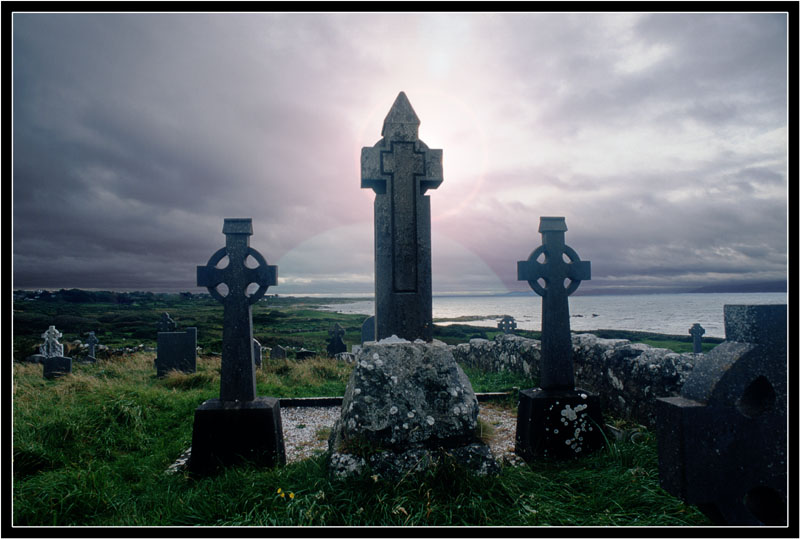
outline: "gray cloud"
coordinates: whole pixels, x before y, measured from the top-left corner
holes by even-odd
[[[255,232],[251,243],[272,263],[281,260],[284,289],[297,293],[371,291],[372,196],[359,188],[359,152],[379,139],[381,122],[398,91],[405,90],[421,118],[421,137],[431,148],[443,148],[445,184],[431,194],[434,222],[435,290],[524,289],[516,279],[516,264],[539,244],[538,216],[566,215],[569,243],[594,264],[592,286],[632,283],[669,287],[745,279],[779,279],[786,276],[787,183],[786,130],[786,18],[777,14],[20,14],[14,15],[14,109],[14,280],[17,287],[193,290],[195,269],[225,242],[221,230],[223,217],[253,216]]]

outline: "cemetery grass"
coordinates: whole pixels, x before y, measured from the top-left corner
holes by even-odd
[[[164,472],[190,445],[194,409],[204,400],[218,396],[221,334],[222,309],[204,297],[141,294],[132,305],[107,302],[34,301],[14,303],[14,357],[19,360],[29,355],[46,327],[53,324],[64,333],[63,343],[93,330],[107,346],[155,346],[155,325],[161,312],[168,311],[181,327],[198,327],[198,340],[203,349],[194,374],[173,373],[162,379],[155,377],[154,352],[110,354],[95,363],[73,362],[73,374],[57,380],[43,380],[41,364],[14,363],[13,388],[13,524],[20,526],[123,526],[398,525],[541,526],[555,525],[596,526],[677,526],[710,524],[702,514],[660,489],[654,435],[647,432],[636,442],[609,442],[605,450],[580,461],[504,467],[499,478],[481,478],[463,474],[450,463],[433,474],[407,478],[397,484],[365,479],[343,482],[329,480],[324,454],[271,471],[242,465],[205,479]],[[329,327],[336,321],[346,328],[345,343],[358,344],[363,316],[320,312],[313,307],[328,300],[271,297],[255,306],[253,316],[256,337],[266,346],[277,344],[323,350]],[[257,375],[258,394],[279,397],[342,396],[352,367],[342,362],[319,358],[302,362],[266,360]],[[486,373],[465,367],[476,392],[508,391],[536,383],[507,373]],[[436,327],[436,337],[452,344],[474,337],[492,338],[497,329],[468,326]],[[503,404],[514,409],[515,398]]]
[[[200,356],[196,374],[173,373],[162,379],[155,378],[152,353],[140,352],[92,364],[75,363],[72,375],[51,381],[41,378],[41,365],[20,363],[14,364],[14,451],[13,524],[21,526],[236,526],[375,525],[536,526],[565,525],[655,526],[708,525],[702,514],[659,489],[655,437],[646,431],[638,442],[610,442],[604,450],[581,461],[504,467],[499,478],[481,478],[462,473],[450,462],[436,472],[391,483],[366,478],[349,482],[330,481],[324,454],[277,469],[260,469],[243,465],[206,478],[194,478],[184,473],[166,474],[166,470],[190,444],[194,409],[205,399],[217,396],[219,385],[219,358]],[[276,396],[321,396],[342,393],[352,368],[345,363],[324,358],[267,362],[257,375],[258,393]],[[476,390],[499,391],[524,382],[505,373],[483,373],[467,368]]]

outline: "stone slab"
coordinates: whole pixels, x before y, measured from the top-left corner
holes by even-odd
[[[362,325],[361,332],[361,342],[362,346],[365,342],[375,341],[375,316],[371,316],[366,319]]]
[[[155,362],[158,377],[164,377],[171,369],[186,373],[196,373],[197,341],[197,328],[187,328],[180,332],[160,332],[157,336],[157,355]]]
[[[246,461],[256,465],[269,467],[285,464],[285,454],[279,400],[271,397],[256,397],[255,400],[239,402],[208,399],[195,410],[191,458],[188,466],[191,472],[200,475],[211,473],[222,467],[232,465]]]
[[[42,360],[43,368],[43,376],[47,379],[53,379],[72,373],[72,358],[60,356],[52,356],[50,357],[46,357]]]
[[[540,388],[520,390],[520,401],[518,410],[515,452],[528,462],[538,457],[562,459],[580,457],[604,447],[604,439],[602,430],[603,418],[598,397],[580,389],[570,390],[544,390]]]

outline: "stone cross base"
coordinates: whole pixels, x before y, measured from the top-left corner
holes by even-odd
[[[285,464],[285,456],[279,400],[271,397],[258,397],[252,401],[241,402],[221,401],[217,399],[209,399],[199,406],[195,412],[191,456],[189,463],[189,469],[191,473],[202,475],[214,472],[217,468],[245,461],[261,466],[269,467]]]
[[[196,373],[197,341],[197,328],[191,327],[182,332],[159,332],[157,338],[157,356],[155,362],[158,377],[164,377],[171,369],[187,373]]]
[[[51,379],[63,376],[71,373],[72,369],[72,360],[70,357],[56,356],[44,358],[42,362],[43,364],[43,376],[47,379]]]
[[[341,416],[334,426],[329,440],[330,460],[330,475],[337,480],[373,474],[383,480],[396,481],[412,473],[425,472],[452,458],[454,464],[480,475],[496,474],[500,470],[488,447],[476,437],[478,402],[468,378],[455,361],[448,347],[442,343],[412,343],[398,339],[394,343],[368,342],[355,355],[355,365],[343,399]]]
[[[598,397],[580,389],[558,391],[535,388],[520,391],[520,401],[518,410],[515,452],[528,462],[538,457],[567,458],[580,457],[604,447],[604,439],[602,431],[603,420]]]

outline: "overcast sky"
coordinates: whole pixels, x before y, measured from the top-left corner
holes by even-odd
[[[361,14],[28,14],[13,15],[13,259],[15,288],[77,288],[198,292],[196,272],[225,241],[221,228],[225,217],[253,217],[251,245],[279,269],[279,284],[267,293],[361,293],[373,291],[373,190],[360,188],[360,150],[379,141],[383,120],[399,92],[404,90],[421,121],[419,136],[430,148],[443,150],[443,183],[431,195],[434,293],[528,291],[528,284],[516,281],[516,268],[540,243],[539,216],[566,216],[566,242],[592,264],[592,277],[581,289],[678,289],[731,281],[745,282],[785,279],[787,259],[787,22],[785,14],[673,14],[427,13]]]

